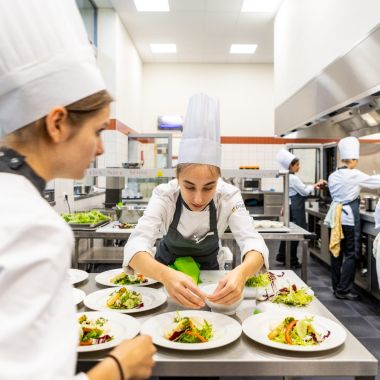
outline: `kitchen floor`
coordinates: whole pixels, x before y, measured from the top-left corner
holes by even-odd
[[[373,355],[380,361],[380,302],[366,293],[356,289],[361,295],[361,300],[357,301],[339,300],[334,297],[331,287],[330,270],[325,264],[314,258],[310,257],[308,268],[308,285],[314,290],[315,294],[318,298]],[[283,377],[241,377],[220,377],[219,380],[256,380],[260,379],[269,380],[279,380]],[[270,269],[282,269],[283,266],[275,261],[275,254],[270,254]],[[293,377],[294,380],[308,379],[309,380],[326,380],[330,377]],[[331,377],[331,379],[340,380],[348,380],[353,377]],[[102,271],[110,268],[95,268],[95,271]],[[376,380],[380,380],[380,373],[376,376]],[[300,275],[300,270],[296,270],[296,274]],[[150,380],[159,380],[156,376]],[[269,247],[271,252],[277,252],[270,247]]]

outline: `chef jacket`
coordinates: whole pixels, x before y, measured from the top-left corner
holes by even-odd
[[[354,216],[351,207],[346,204],[358,198],[360,193],[361,187],[373,189],[380,188],[380,175],[368,175],[356,169],[340,168],[342,169],[337,170],[330,175],[328,179],[328,185],[330,193],[335,203],[343,203],[343,206],[341,222],[344,225],[354,225]]]
[[[19,380],[30,379],[47,380],[88,379],[84,373],[75,376],[76,352],[79,336],[71,285],[67,273],[69,267],[73,245],[73,235],[71,230],[61,218],[41,196],[35,186],[22,175],[7,173],[0,173],[0,311],[0,380]]]
[[[290,197],[298,194],[305,197],[309,196],[311,192],[312,192],[314,188],[313,185],[305,185],[300,178],[296,175],[290,172],[289,177],[289,195]]]
[[[124,249],[124,259],[123,266],[128,267],[130,261],[137,252],[145,251],[154,255],[154,246],[158,237],[166,234],[173,219],[177,200],[180,190],[177,178],[168,183],[157,186],[154,190],[146,210],[133,231]],[[218,235],[222,236],[228,225],[241,250],[243,259],[246,253],[253,250],[260,252],[263,256],[266,268],[269,268],[268,259],[269,251],[261,235],[254,229],[253,220],[246,209],[239,189],[219,178],[217,183],[216,192],[213,198],[217,213],[217,225]],[[209,230],[209,207],[200,212],[191,211],[183,204],[179,223],[177,229],[184,237],[196,240],[202,238]]]

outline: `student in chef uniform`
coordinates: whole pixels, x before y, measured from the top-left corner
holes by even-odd
[[[328,181],[329,190],[333,201],[325,219],[325,224],[332,228],[330,240],[332,283],[334,293],[337,299],[359,300],[359,295],[351,291],[354,282],[356,267],[356,262],[361,258],[360,233],[360,222],[359,199],[361,187],[374,189],[380,187],[380,175],[374,175],[370,176],[356,169],[359,158],[359,140],[354,137],[346,137],[339,141],[338,147],[343,166],[339,168],[329,176]]]
[[[328,183],[322,179],[313,185],[305,185],[302,181],[296,174],[300,169],[300,162],[298,158],[287,150],[283,149],[277,153],[277,160],[283,169],[289,170],[289,187],[290,209],[290,221],[305,229],[307,228],[306,220],[305,203],[307,197],[312,193],[314,189],[318,189]],[[291,241],[291,268],[299,268],[300,264],[298,260],[297,253],[298,241]],[[285,243],[283,240],[280,245],[279,252],[275,260],[282,263],[285,263]]]
[[[109,124],[109,105],[112,99],[106,90],[74,0],[27,0],[5,0],[0,3],[0,211],[0,380],[41,380],[96,379],[119,380],[124,372],[124,379],[149,377],[153,363],[152,356],[155,350],[149,337],[143,337],[123,342],[109,353],[114,357],[107,357],[86,374],[75,374],[79,333],[71,286],[67,273],[70,263],[74,239],[70,228],[44,199],[42,195],[46,182],[55,178],[81,178],[91,161],[104,151],[100,134]]]
[[[218,254],[220,247],[220,239],[225,230],[229,226],[242,252],[242,264],[231,271],[220,281],[217,289],[210,299],[216,302],[228,304],[232,303],[241,296],[246,280],[260,270],[264,262],[268,268],[268,250],[262,238],[254,229],[252,220],[244,205],[239,189],[223,181],[220,177],[221,153],[219,117],[219,105],[215,100],[204,94],[197,94],[190,98],[184,124],[183,136],[180,143],[176,179],[155,188],[146,210],[130,237],[125,247],[123,266],[131,268],[163,283],[171,296],[181,305],[197,308],[204,305],[204,295],[188,276],[169,267],[177,258],[185,256],[193,257],[200,265],[200,269],[215,270],[219,269]],[[160,236],[160,231],[164,235],[153,258],[156,239]]]

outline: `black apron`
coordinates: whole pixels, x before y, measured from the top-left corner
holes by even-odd
[[[180,218],[182,207],[182,198],[179,194],[176,204],[176,207],[173,220],[166,235],[161,240],[157,248],[155,259],[165,265],[173,264],[177,257],[182,257],[191,256],[201,265],[200,270],[218,270],[219,268],[217,257],[219,250],[219,240],[217,228],[216,208],[213,201],[209,204],[210,220],[210,235],[205,237],[204,239],[198,243],[194,240],[184,238],[178,231],[177,228]]]
[[[354,218],[354,224],[355,254],[356,258],[358,261],[361,257],[361,228],[360,207],[360,199],[359,197],[354,200],[350,202],[346,203],[343,203],[343,205],[349,205],[351,208]],[[344,210],[341,211],[344,212]]]
[[[8,173],[12,174],[21,175],[28,179],[37,189],[40,193],[42,197],[46,184],[45,180],[38,175],[25,161],[25,156],[23,156],[14,150],[4,147],[0,147],[0,173]]]
[[[290,197],[290,220],[297,225],[302,228],[305,229],[307,228],[306,219],[305,205],[306,197],[303,196],[297,193],[296,195]]]

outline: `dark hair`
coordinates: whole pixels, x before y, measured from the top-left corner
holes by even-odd
[[[176,177],[178,178],[180,173],[186,169],[192,166],[207,166],[213,175],[214,173],[220,177],[221,175],[221,171],[219,167],[213,165],[205,164],[187,163],[181,163],[176,166]]]
[[[358,159],[342,159],[341,161],[346,164],[349,164],[351,160],[352,161],[358,161]]]
[[[298,158],[294,158],[291,162],[289,166],[289,167],[294,165],[298,163],[299,161],[299,159]]]

